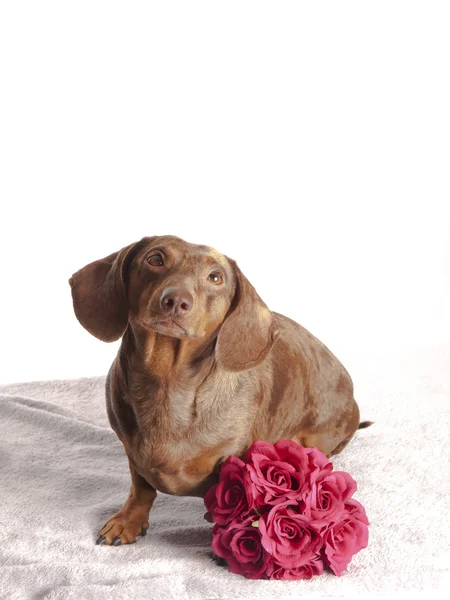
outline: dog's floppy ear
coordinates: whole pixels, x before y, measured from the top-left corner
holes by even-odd
[[[236,288],[230,311],[219,332],[216,347],[216,354],[219,364],[228,371],[239,371],[251,368],[263,361],[271,350],[276,337],[274,318],[271,312],[259,296],[254,288],[240,270],[234,261],[229,260],[235,272],[236,282]]]
[[[125,267],[138,243],[134,243],[102,259],[92,262],[73,274],[69,281],[72,290],[73,306],[77,318],[84,328],[96,337],[105,342],[111,342],[120,338],[126,330],[128,319],[128,305],[125,278]]]

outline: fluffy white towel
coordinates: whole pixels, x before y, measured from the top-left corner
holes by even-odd
[[[365,506],[371,523],[369,547],[356,556],[345,574],[339,579],[329,573],[306,582],[275,582],[249,581],[215,564],[210,551],[210,525],[203,520],[204,508],[201,499],[172,497],[159,494],[152,511],[149,532],[134,545],[118,547],[95,546],[96,532],[126,499],[129,483],[127,461],[121,445],[107,423],[103,398],[104,378],[11,385],[0,388],[0,597],[7,600],[130,599],[163,600],[287,599],[302,597],[360,597],[390,594],[441,593],[444,597],[449,583],[450,462],[449,441],[450,391],[450,346],[427,348],[401,363],[390,364],[386,356],[368,365],[351,366],[363,419],[375,420],[373,427],[361,431],[335,462],[335,468],[349,471],[359,483],[356,496]]]

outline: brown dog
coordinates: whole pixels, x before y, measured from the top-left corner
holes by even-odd
[[[126,449],[131,475],[131,489],[124,507],[100,529],[97,542],[116,545],[133,542],[146,531],[150,511],[158,490],[168,494],[201,496],[214,483],[220,463],[229,455],[242,455],[255,440],[274,442],[280,439],[292,439],[305,446],[315,446],[329,456],[343,450],[358,428],[359,414],[349,374],[330,351],[304,328],[286,317],[271,312],[233,261],[209,247],[191,244],[172,236],[146,238],[79,270],[70,280],[76,317],[89,332],[103,341],[111,342],[123,336],[121,347],[107,377],[106,398],[109,422]]]

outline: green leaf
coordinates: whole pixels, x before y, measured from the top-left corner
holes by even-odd
[[[259,520],[255,520],[257,521],[253,521],[251,524],[252,527],[258,528],[259,526]]]

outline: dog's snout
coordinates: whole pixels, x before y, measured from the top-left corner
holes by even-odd
[[[169,315],[180,314],[186,314],[192,310],[193,302],[192,294],[186,289],[182,288],[166,288],[163,292],[160,299],[160,305],[164,313]]]

